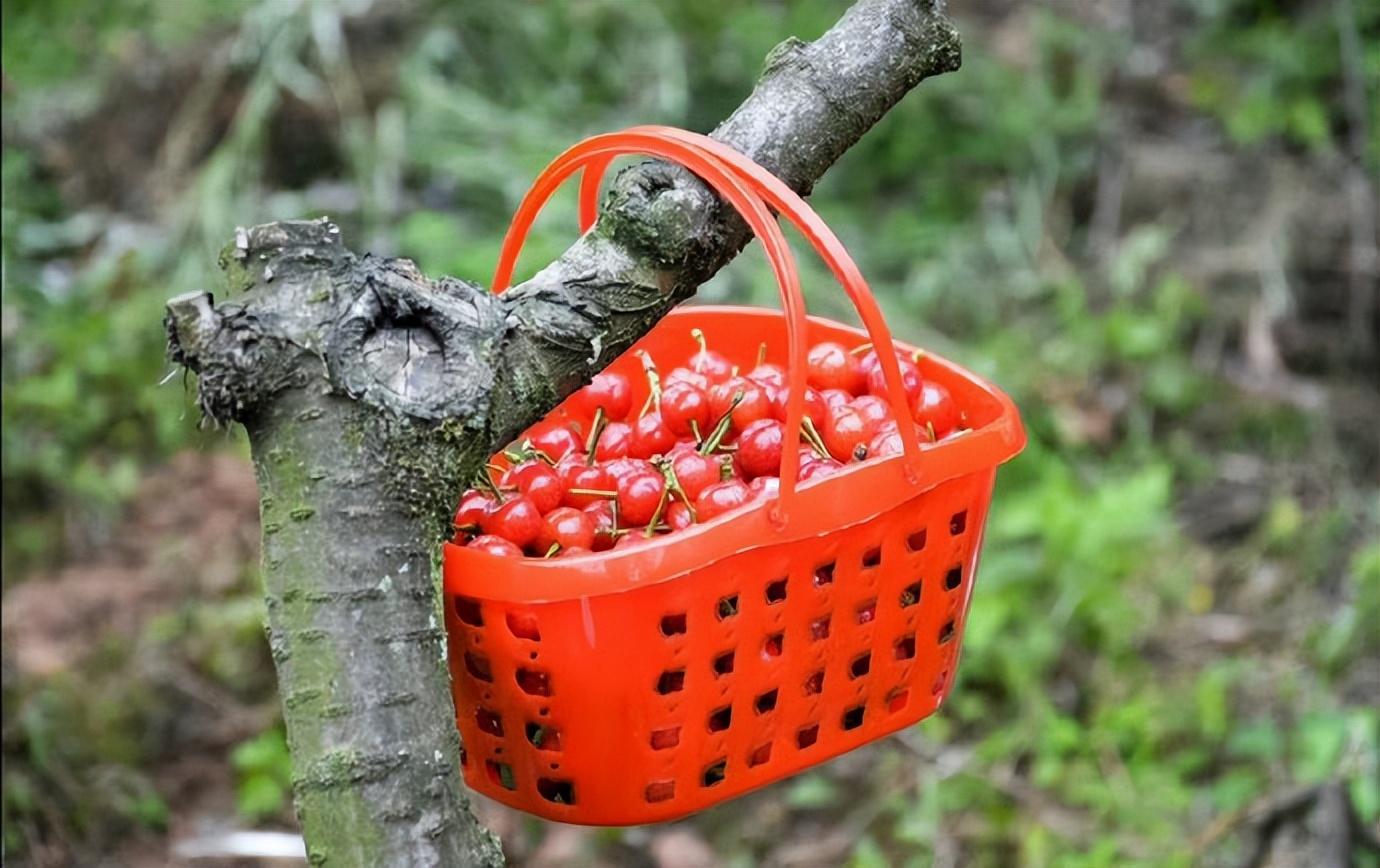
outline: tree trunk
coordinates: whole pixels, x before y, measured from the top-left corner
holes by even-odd
[[[651,161],[626,170],[615,180],[597,225],[531,281],[497,297],[472,282],[426,278],[409,262],[349,253],[330,221],[276,223],[240,231],[221,257],[232,297],[215,306],[209,293],[190,293],[168,302],[169,355],[199,375],[199,406],[211,421],[243,423],[249,434],[262,497],[263,567],[269,634],[293,757],[295,803],[313,865],[491,865],[503,861],[498,843],[471,815],[461,781],[434,565],[457,496],[490,455],[612,360],[737,253],[748,240],[744,224],[689,172]],[[755,91],[713,135],[755,159],[802,193],[887,110],[925,77],[958,68],[960,43],[938,0],[862,0],[814,44],[788,39],[771,54]]]

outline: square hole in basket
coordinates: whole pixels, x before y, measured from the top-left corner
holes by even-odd
[[[516,638],[538,641],[540,640],[540,634],[538,622],[536,615],[530,612],[507,612],[506,617],[506,623],[509,631]]]
[[[679,743],[680,729],[679,725],[653,730],[650,735],[650,745],[653,750],[663,750],[676,747]]]
[[[850,677],[855,680],[869,673],[870,669],[870,651],[854,658],[850,665]]]
[[[902,609],[915,605],[919,602],[921,594],[921,582],[918,580],[903,588],[899,596],[899,604]]]
[[[880,565],[882,557],[882,551],[880,546],[869,549],[865,552],[862,559],[862,568],[867,569],[874,568]]]
[[[538,778],[537,783],[538,793],[547,800],[559,804],[575,804],[573,781],[547,778]]]
[[[946,574],[944,581],[945,589],[951,591],[957,589],[962,584],[962,568],[960,564],[951,568]]]
[[[926,529],[921,528],[912,532],[907,536],[906,543],[907,549],[912,552],[918,552],[924,549],[927,539],[927,534]]]
[[[724,620],[738,614],[739,608],[739,598],[737,594],[733,594],[724,597],[719,600],[716,606],[716,615],[719,620]]]
[[[825,672],[821,670],[815,672],[808,676],[804,683],[804,691],[805,695],[816,695],[822,692]]]
[[[644,792],[645,800],[650,803],[656,803],[666,801],[674,798],[675,792],[675,780],[664,780],[649,783],[646,787]]]
[[[656,687],[658,693],[664,695],[684,690],[685,678],[685,670],[669,670],[663,672],[659,677]]]
[[[798,749],[805,749],[815,744],[818,739],[819,726],[817,723],[809,725],[798,730],[796,734],[796,742]]]
[[[767,658],[779,658],[783,652],[784,637],[783,633],[778,632],[767,637],[763,645],[763,656]]]
[[[466,670],[471,676],[478,680],[492,683],[493,679],[489,661],[487,657],[467,651],[463,654]]]
[[[816,566],[813,576],[813,582],[817,587],[821,587],[830,584],[834,581],[835,564],[833,561]]]
[[[870,623],[875,619],[876,611],[876,598],[865,601],[856,608],[856,615],[857,623],[861,625]]]
[[[771,711],[776,707],[779,693],[778,689],[773,689],[757,696],[754,702],[755,711],[760,715]]]
[[[950,519],[949,528],[950,534],[956,536],[962,534],[966,528],[967,514],[965,509],[954,514]]]
[[[705,768],[702,777],[702,786],[707,788],[717,785],[723,782],[726,776],[726,766],[727,762],[726,758],[722,758]]]
[[[687,617],[686,613],[667,614],[661,618],[660,629],[663,636],[669,637],[686,633],[687,629]]]
[[[953,639],[955,632],[955,624],[953,620],[950,620],[941,627],[938,638],[939,644],[945,644]]]
[[[907,689],[902,688],[892,691],[887,698],[887,709],[889,713],[893,713],[898,712],[904,709],[908,701],[909,693]]]
[[[544,750],[557,751],[561,749],[560,735],[558,730],[552,727],[533,722],[527,722],[525,729],[525,733],[528,740],[534,747]]]
[[[514,776],[511,766],[491,760],[486,760],[485,765],[487,776],[492,783],[508,790],[514,790],[516,785]]]
[[[772,744],[768,742],[756,748],[749,754],[747,762],[749,767],[756,767],[764,764],[770,760]]]
[[[915,657],[916,646],[914,634],[909,634],[897,640],[894,646],[895,656],[896,660],[909,660]]]
[[[523,668],[519,667],[516,673],[516,681],[521,690],[529,695],[544,696],[551,695],[549,676],[547,672],[540,670]]]
[[[476,724],[481,731],[497,737],[503,737],[504,731],[501,716],[497,713],[481,706],[476,708],[475,712]]]
[[[716,676],[721,676],[731,674],[734,669],[734,652],[731,650],[722,653],[715,658],[713,662],[713,668]]]
[[[456,597],[453,604],[454,610],[458,618],[467,625],[479,627],[484,625],[480,605],[477,600],[461,597]]]
[[[731,724],[732,716],[732,707],[729,705],[717,709],[711,713],[708,719],[708,731],[712,733],[720,732],[728,729]]]
[[[768,605],[773,605],[781,602],[785,600],[787,595],[787,579],[783,577],[770,582],[766,587],[765,596]]]
[[[815,620],[811,624],[811,637],[812,641],[817,641],[825,639],[830,635],[830,616],[827,615]]]
[[[860,705],[853,708],[846,710],[842,716],[841,723],[842,729],[846,731],[856,729],[862,725],[864,718],[865,706]]]

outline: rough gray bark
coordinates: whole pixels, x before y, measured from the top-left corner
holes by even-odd
[[[476,865],[500,863],[499,845],[470,815],[460,776],[432,562],[458,493],[488,455],[590,378],[727,262],[747,241],[745,227],[696,178],[677,168],[650,161],[623,171],[612,186],[598,224],[534,279],[498,297],[465,280],[423,277],[410,262],[350,253],[329,221],[277,223],[241,231],[222,257],[232,296],[217,306],[206,292],[171,299],[166,314],[170,356],[199,375],[199,402],[207,418],[243,423],[250,436],[261,492],[268,627],[293,757],[296,805],[313,864]],[[813,44],[789,39],[773,52],[753,93],[713,134],[776,173],[802,193],[905,93],[926,77],[958,68],[960,43],[938,0],[861,0]]]

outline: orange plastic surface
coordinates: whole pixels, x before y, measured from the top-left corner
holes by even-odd
[[[496,800],[549,819],[582,824],[625,825],[673,819],[760,787],[920,720],[942,704],[952,683],[996,466],[1021,451],[1025,436],[1015,409],[1005,394],[951,363],[929,353],[919,362],[923,376],[947,386],[973,429],[937,444],[915,445],[914,453],[853,464],[835,475],[788,487],[784,465],[781,500],[762,502],[642,546],[569,559],[500,558],[451,544],[445,547],[444,588],[450,664],[467,783]],[[803,319],[793,262],[762,200],[800,224],[813,243],[834,238],[798,197],[792,202],[740,165],[687,139],[644,129],[572,149],[544,173],[516,217],[494,283],[503,290],[527,226],[561,180],[583,167],[587,179],[604,171],[608,156],[633,150],[686,164],[740,209],[762,239],[782,287],[785,313],[751,308],[699,307],[676,310],[609,367],[630,376],[638,402],[647,395],[639,352],[646,351],[664,368],[684,363],[697,347],[688,332],[699,327],[712,347],[746,370],[765,341],[768,361],[786,366],[797,392],[791,403],[799,426],[804,346],[830,338],[852,347],[879,334],[870,294],[840,246],[824,254],[871,320],[872,334],[816,318]],[[567,402],[539,425],[572,417]]]

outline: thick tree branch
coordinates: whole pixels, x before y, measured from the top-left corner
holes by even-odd
[[[198,373],[201,408],[211,420],[242,422],[249,433],[262,496],[264,577],[270,636],[294,761],[296,803],[313,864],[464,865],[500,862],[498,847],[469,814],[458,772],[459,749],[446,680],[431,557],[447,526],[456,496],[487,456],[606,365],[734,256],[748,240],[744,226],[694,176],[673,166],[648,161],[622,172],[611,187],[598,224],[535,278],[498,297],[456,278],[427,279],[410,262],[354,255],[329,221],[275,223],[240,231],[221,259],[235,296],[217,306],[206,292],[170,300],[166,317],[170,357]],[[803,191],[919,80],[958,67],[959,39],[935,0],[862,0],[813,44],[790,40],[773,52],[753,93],[714,134]]]

